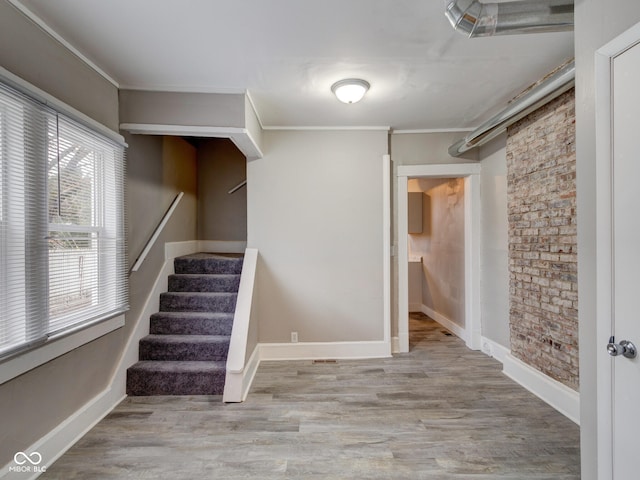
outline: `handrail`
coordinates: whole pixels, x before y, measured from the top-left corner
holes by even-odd
[[[232,194],[247,184],[247,180],[245,179],[237,185],[228,191],[228,194]]]
[[[160,222],[156,227],[153,233],[147,242],[144,248],[129,271],[130,276],[132,272],[136,272],[140,267],[162,231],[184,194],[184,192],[179,192],[176,196],[171,204],[163,216]]]

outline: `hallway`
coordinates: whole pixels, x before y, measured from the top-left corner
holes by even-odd
[[[198,478],[233,479],[372,479],[576,480],[580,479],[579,427],[501,373],[501,364],[481,353],[468,350],[459,338],[445,335],[440,325],[419,314],[410,318],[411,352],[386,359],[314,363],[306,361],[262,363],[246,403],[222,405],[220,397],[129,397],[41,476],[46,479],[194,479]]]

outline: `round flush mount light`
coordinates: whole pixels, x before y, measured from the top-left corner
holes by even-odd
[[[367,81],[360,79],[355,79],[344,79],[337,82],[332,85],[331,90],[342,103],[355,103],[361,100],[370,87],[370,85]]]

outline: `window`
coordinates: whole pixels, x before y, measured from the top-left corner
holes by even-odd
[[[112,317],[127,310],[127,294],[124,219],[124,147],[6,86],[0,85],[0,359],[43,343],[49,339]]]

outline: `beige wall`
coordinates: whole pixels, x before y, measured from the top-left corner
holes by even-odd
[[[300,342],[381,341],[384,333],[383,315],[382,196],[382,160],[387,151],[387,133],[375,131],[337,131],[333,132],[267,131],[263,137],[265,157],[248,163],[248,243],[261,251],[258,277],[261,342],[290,342],[290,332],[298,331]]]
[[[163,92],[128,90],[120,90],[120,122],[126,123],[219,127],[228,127],[245,128],[245,94],[193,93]]]
[[[0,65],[11,72],[115,131],[118,131],[118,92],[115,86],[106,80],[20,13],[15,7],[5,0],[0,2]]]
[[[198,238],[204,240],[247,241],[247,188],[244,187],[229,195],[228,191],[246,179],[246,158],[229,139],[201,139],[198,144],[197,154],[198,162]]]
[[[508,349],[510,344],[508,290],[509,292],[508,251],[507,182],[506,164],[506,132],[479,149],[482,168],[481,173],[481,266],[482,278],[486,280],[481,283],[482,336]]]
[[[464,247],[464,179],[410,179],[408,187],[410,192],[423,192],[423,229],[422,233],[408,235],[408,248],[409,258],[422,257],[422,304],[456,324],[464,328],[465,324],[465,290],[464,286],[465,276]]]
[[[596,203],[595,144],[596,140],[595,123],[595,81],[594,58],[596,50],[640,20],[640,3],[635,0],[620,0],[613,2],[606,0],[582,0],[575,3],[576,96],[576,132],[578,227],[578,274],[580,311],[579,316],[580,346],[581,436],[582,480],[592,480],[596,478],[597,467],[596,392],[596,351],[604,346],[606,339],[596,338]]]
[[[123,330],[117,330],[46,364],[30,371],[0,386],[0,413],[2,426],[0,430],[0,466],[10,462],[14,453],[25,449],[50,431],[107,387],[123,341]],[[117,129],[118,123],[117,89],[25,18],[7,2],[3,0],[0,4],[0,65],[29,82],[110,128]]]

